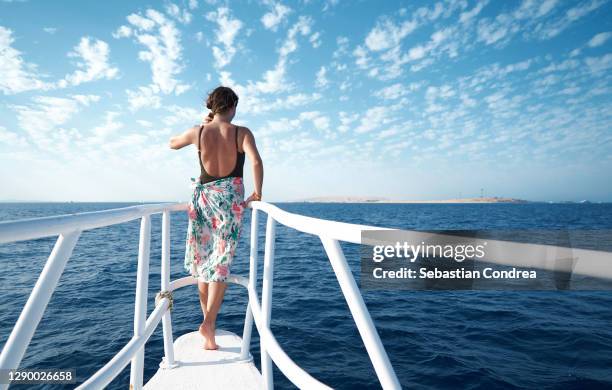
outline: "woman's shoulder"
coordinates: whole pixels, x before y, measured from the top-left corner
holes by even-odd
[[[197,144],[198,140],[198,135],[199,135],[203,125],[201,124],[195,124],[187,129],[187,131],[190,135],[191,141],[192,139],[192,144]]]
[[[204,128],[204,124],[195,124],[188,129],[188,130],[192,132],[193,134],[198,135],[196,134],[200,132],[200,130]]]
[[[238,135],[240,138],[247,137],[252,137],[253,135],[250,129],[246,126],[240,125],[235,125],[237,124],[233,125],[238,129]]]

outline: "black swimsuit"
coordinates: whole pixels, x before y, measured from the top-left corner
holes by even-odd
[[[243,167],[245,159],[245,152],[238,152],[238,128],[239,127],[235,126],[236,145],[236,153],[237,153],[235,166],[233,170],[228,175],[220,177],[213,176],[207,173],[202,163],[201,157],[200,142],[201,132],[204,126],[201,126],[198,133],[198,158],[200,165],[201,169],[200,182],[202,184],[230,177],[243,177]]]

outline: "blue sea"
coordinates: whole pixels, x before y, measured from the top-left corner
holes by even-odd
[[[364,299],[403,387],[415,389],[583,389],[612,388],[612,292],[602,291],[363,291]],[[100,368],[132,337],[138,244],[139,220],[83,233],[22,362],[21,368],[75,368],[79,384]],[[278,225],[271,327],[278,341],[292,359],[320,381],[338,389],[380,388],[379,383],[319,239]],[[277,203],[279,207],[294,213],[347,222],[408,229],[612,229],[612,204],[358,204]],[[55,237],[0,245],[0,342],[3,346],[55,242]],[[133,205],[125,203],[0,203],[0,221],[116,208]],[[174,337],[196,330],[202,320],[196,285],[177,290],[172,318]],[[241,335],[247,299],[244,288],[230,285],[218,321],[218,327]],[[187,219],[186,212],[171,215],[172,279],[186,276],[183,265]],[[149,284],[149,314],[160,284],[161,216],[152,218],[151,274]],[[145,382],[155,373],[163,353],[161,323],[145,347]],[[249,220],[247,216],[232,273],[248,275]],[[357,280],[360,272],[359,245],[343,244],[345,255]],[[129,384],[129,366],[110,384],[109,389],[126,389]],[[260,218],[260,250],[259,278],[262,273],[265,221],[263,214]],[[295,388],[275,367],[274,377],[276,388]],[[255,329],[251,349],[259,369],[259,343]]]

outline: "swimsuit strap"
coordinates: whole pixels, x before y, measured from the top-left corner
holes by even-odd
[[[235,142],[237,154],[238,152],[238,126],[235,126],[235,134],[236,142]]]
[[[204,125],[201,125],[198,132],[198,146],[197,150],[199,163],[201,168],[201,172],[205,172],[202,162],[201,157],[201,150],[200,146],[201,142],[201,133],[203,129]]]

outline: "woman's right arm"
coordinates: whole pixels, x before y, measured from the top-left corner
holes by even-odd
[[[262,195],[262,188],[264,171],[263,170],[263,164],[256,145],[254,137],[251,131],[247,128],[245,128],[246,132],[243,143],[243,149],[245,153],[251,162],[253,169],[254,185],[255,187],[254,196],[249,197],[250,200],[260,200]]]

